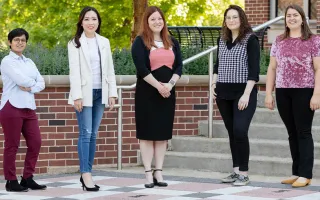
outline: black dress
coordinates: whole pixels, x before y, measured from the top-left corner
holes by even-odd
[[[150,58],[150,51],[145,46],[142,39],[138,35],[132,47],[132,56],[137,69],[137,80],[135,96],[135,110],[136,132],[136,138],[143,140],[159,141],[168,140],[172,138],[173,125],[174,119],[176,97],[175,96],[175,88],[172,89],[170,97],[166,98],[162,97],[158,90],[142,79],[149,74],[152,73],[156,80],[164,83],[168,83],[174,73],[175,73],[181,76],[181,72],[182,64],[179,46],[175,45],[172,49],[174,55],[172,61],[174,61],[172,67],[169,67],[166,61],[154,68],[154,65],[151,71]],[[181,61],[177,61],[178,58]]]

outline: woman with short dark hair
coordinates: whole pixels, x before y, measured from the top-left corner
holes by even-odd
[[[29,36],[28,32],[20,28],[18,28],[11,31],[8,35],[8,41],[11,50],[9,54],[2,59],[1,66],[1,72],[3,83],[3,93],[1,98],[0,113],[0,121],[4,133],[5,145],[3,159],[3,167],[6,184],[6,190],[15,192],[28,191],[28,188],[35,190],[40,189],[45,189],[47,186],[37,184],[33,179],[33,175],[40,150],[41,144],[41,139],[40,130],[36,113],[36,106],[34,94],[42,91],[45,87],[45,83],[36,66],[32,60],[24,56],[23,52],[26,47]],[[23,175],[20,184],[18,183],[16,175],[16,168],[15,164],[16,156],[20,141],[21,132],[25,139],[27,147],[27,151],[25,159]]]

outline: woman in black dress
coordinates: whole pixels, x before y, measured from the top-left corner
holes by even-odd
[[[155,185],[164,187],[168,185],[163,180],[162,173],[162,168],[168,140],[172,138],[172,134],[175,109],[175,84],[180,78],[182,71],[182,61],[179,43],[173,37],[169,36],[167,27],[163,13],[158,7],[152,6],[146,9],[143,19],[140,33],[136,38],[132,46],[132,57],[137,70],[137,83],[135,97],[136,136],[140,141],[140,148],[143,162],[145,169],[147,182],[145,185],[146,188],[151,188]],[[155,168],[152,172],[151,166],[153,155],[155,158]]]

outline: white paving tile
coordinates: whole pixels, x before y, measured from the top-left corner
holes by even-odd
[[[94,181],[104,180],[107,179],[112,179],[117,177],[100,176],[94,176],[92,177]],[[79,178],[72,179],[68,180],[60,181],[58,182],[69,183],[80,183],[80,175]]]
[[[78,183],[79,184],[73,184],[62,186],[59,187],[61,188],[68,188],[77,189],[81,188],[82,190],[82,184]],[[103,190],[109,190],[119,188],[118,186],[111,186],[101,185],[100,183],[99,187],[100,185],[100,191]]]
[[[270,198],[254,197],[244,196],[228,195],[220,195],[222,196],[218,196],[207,198],[210,199],[225,200],[279,200],[275,198]]]
[[[244,186],[241,187],[231,187],[218,189],[206,191],[206,193],[222,194],[229,195],[227,194],[232,194],[242,192],[254,190],[262,188],[260,187]]]
[[[319,192],[317,193],[310,194],[294,197],[284,199],[286,200],[320,200],[320,194]]]
[[[79,189],[77,188],[82,188],[82,184],[80,183],[76,183],[74,184],[67,185],[61,186],[58,187],[61,188],[74,188]]]
[[[108,199],[107,195],[108,196],[118,194],[120,194],[124,192],[108,191],[99,191],[97,192],[90,192],[82,194],[77,194],[73,195],[63,196],[65,198],[74,198],[80,200],[84,200],[98,197],[105,196],[107,197],[104,199]]]
[[[93,180],[96,181],[107,179],[113,179],[118,177],[101,176],[93,176]]]
[[[183,183],[185,182],[177,181],[166,181],[165,182],[169,184],[167,185],[173,185]],[[145,188],[144,185],[145,184],[136,184],[138,185],[133,185],[129,187],[138,188]]]
[[[48,181],[37,180],[35,181],[39,184],[47,185],[45,184],[55,183],[51,181],[52,182]]]
[[[186,197],[168,197],[170,198],[165,198],[160,200],[197,200],[202,198],[198,198]]]
[[[173,190],[169,190],[154,188],[148,188],[144,189],[135,191],[132,192],[135,193],[150,194],[161,195],[178,196],[186,195],[195,193],[196,192],[187,191]]]
[[[6,199],[21,200],[42,200],[51,198],[53,197],[42,196],[38,196],[24,195],[20,195],[12,193],[9,195],[2,195],[1,194],[0,199]]]

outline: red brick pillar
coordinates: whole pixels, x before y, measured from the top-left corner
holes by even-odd
[[[270,11],[269,0],[245,0],[245,11],[247,15],[250,25],[253,26],[261,24],[269,20]]]

